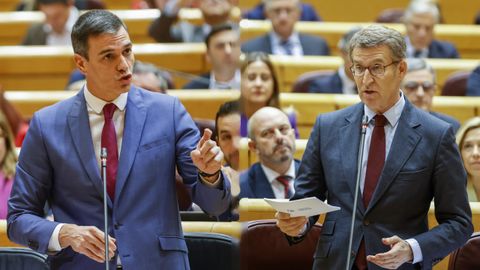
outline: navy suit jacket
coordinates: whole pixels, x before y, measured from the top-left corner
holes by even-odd
[[[429,47],[428,59],[429,58],[459,58],[459,56],[458,52],[456,48],[452,43],[443,41],[433,40]]]
[[[318,78],[314,80],[310,83],[308,88],[308,92],[313,93],[327,93],[342,94],[343,92],[343,85],[340,77],[338,73],[339,72],[336,72],[330,76],[325,76]]]
[[[469,77],[467,81],[467,85],[466,96],[480,96],[480,66],[479,66],[473,70]]]
[[[460,127],[460,123],[454,118],[448,115],[447,115],[440,113],[431,111],[430,114],[431,114],[440,119],[448,123],[452,126],[454,134],[455,133],[456,135],[456,133]]]
[[[314,8],[314,7],[309,4],[305,3],[301,3],[301,13],[300,20],[303,21],[322,21],[322,19],[316,12]],[[241,16],[246,19],[257,20],[264,20],[267,18],[265,17],[264,4],[260,3],[252,9],[245,12],[245,13]]]
[[[240,176],[240,191],[239,198],[275,198],[273,190],[270,183],[267,178],[259,162],[257,162],[251,166],[248,170],[241,173]],[[300,163],[298,160],[294,160],[295,168],[295,172],[297,174]]]
[[[229,183],[225,177],[221,188],[211,188],[199,181],[197,170],[190,157],[190,152],[195,148],[199,138],[198,130],[183,106],[176,97],[151,92],[131,86],[125,112],[125,123],[117,176],[114,203],[108,197],[109,223],[109,234],[116,238],[117,250],[124,269],[189,269],[187,251],[179,216],[175,185],[175,172],[177,168],[194,201],[210,214],[219,215],[227,209],[230,198]],[[69,223],[103,228],[103,186],[91,136],[86,102],[82,90],[75,96],[34,113],[21,151],[9,205],[8,226],[8,237],[15,242],[43,253],[47,252],[48,243],[54,229],[60,223]],[[67,248],[49,258],[52,269],[103,270],[105,266]],[[48,200],[56,221],[50,221],[43,218],[43,207]],[[116,256],[110,268],[115,269]]]
[[[183,89],[209,89],[210,85],[210,73],[206,73],[204,74],[200,75],[198,79],[194,79],[189,82],[183,86]]]
[[[323,38],[299,33],[299,37],[301,45],[302,46],[304,55],[329,55],[330,53],[329,48],[326,42]],[[245,42],[242,46],[242,52],[247,53],[249,52],[260,51],[270,54],[272,53],[271,41],[269,33]]]
[[[366,254],[375,254],[388,251],[389,247],[382,244],[381,238],[396,235],[403,239],[414,238],[419,244],[424,260],[416,265],[405,263],[398,269],[432,269],[432,265],[465,243],[472,233],[471,212],[466,193],[466,175],[451,126],[414,106],[406,100],[384,167],[368,207],[364,206],[361,198],[356,209],[352,209],[354,199],[358,149],[360,142],[361,119],[364,112],[364,104],[360,103],[344,109],[318,116],[304,153],[298,176],[295,181],[295,194],[292,200],[314,196],[342,209],[327,214],[314,256],[314,269],[344,269],[347,254],[357,254],[362,238],[365,242]],[[432,199],[435,206],[435,214],[439,225],[430,231],[428,225],[428,213]],[[345,249],[348,246],[352,212],[356,212],[353,239],[353,248],[351,252]],[[368,270],[377,270],[384,269],[368,262]],[[317,216],[309,219],[309,227],[317,221]],[[296,239],[289,238],[295,243]]]

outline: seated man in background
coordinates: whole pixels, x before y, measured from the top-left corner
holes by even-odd
[[[436,90],[435,72],[431,66],[427,64],[424,59],[412,58],[408,58],[407,61],[408,70],[401,84],[401,88],[408,99],[411,102],[417,107],[426,111],[438,118],[450,124],[455,132],[460,128],[460,124],[457,120],[450,116],[436,112],[431,111],[432,103]]]
[[[220,24],[212,27],[212,31],[207,36],[205,40],[206,48],[206,60],[210,63],[212,68],[210,72],[202,75],[186,84],[183,88],[186,89],[240,89],[240,80],[241,76],[239,68],[240,52],[240,38],[238,30],[231,24]]]
[[[459,58],[459,55],[454,45],[448,42],[435,40],[434,37],[434,28],[440,19],[440,13],[436,5],[428,2],[420,1],[413,1],[405,11],[404,19],[406,31],[407,58]]]
[[[179,0],[171,0],[166,2],[163,9],[161,7],[161,16],[152,22],[149,28],[149,35],[158,42],[203,42],[210,31],[212,26],[229,22],[231,12],[233,7],[232,0],[195,0],[191,1]],[[188,22],[178,22],[177,24],[179,10],[184,7],[188,7],[190,4],[198,4],[199,10],[200,8],[204,20],[204,24],[198,25],[194,25]]]
[[[45,22],[34,24],[28,30],[27,34],[23,40],[22,45],[71,45],[71,39],[70,37],[72,28],[79,15],[79,11],[74,5],[74,0],[37,0],[39,10],[45,14]]]
[[[249,149],[257,155],[259,162],[255,163],[248,170],[240,173],[240,198],[290,198],[294,193],[294,180],[298,171],[300,162],[294,159],[295,147],[295,133],[291,126],[287,115],[279,109],[272,107],[263,107],[254,113],[251,117],[248,123],[249,143]]]
[[[325,40],[319,37],[303,34],[296,32],[294,28],[296,23],[299,19],[301,10],[301,6],[299,0],[265,0],[265,13],[272,26],[272,31],[266,34],[248,41],[242,45],[242,52],[250,52],[259,51],[276,55],[293,55],[297,56],[308,55],[330,55],[329,48]]]
[[[322,19],[317,13],[314,7],[310,4],[305,3],[301,3],[300,21],[322,21]],[[265,14],[265,3],[264,5],[265,0],[262,0],[258,5],[251,9],[243,13],[242,16],[244,19],[259,20],[264,20],[266,19]]]
[[[469,77],[467,81],[467,85],[466,96],[480,96],[480,66],[477,66],[472,72]]]
[[[343,63],[338,69],[335,73],[330,76],[321,77],[311,82],[308,88],[308,92],[313,93],[320,93],[353,94],[357,94],[357,89],[350,68],[352,64],[349,57],[347,52],[348,48],[348,44],[350,40],[355,33],[359,31],[359,28],[354,28],[342,36],[338,43],[338,48],[340,52],[340,56],[342,57]]]

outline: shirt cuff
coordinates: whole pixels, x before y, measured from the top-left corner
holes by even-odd
[[[420,247],[418,241],[413,238],[409,238],[411,239],[407,239],[406,241],[410,246],[412,250],[413,256],[413,260],[411,263],[413,264],[418,263],[423,261],[423,255]]]
[[[48,246],[48,251],[55,252],[62,250],[62,249],[59,242],[59,232],[62,227],[63,227],[64,223],[59,223],[55,228],[50,238]]]
[[[206,180],[199,174],[199,177],[202,183],[208,186],[213,188],[217,188],[220,187],[220,182],[222,181],[220,181],[222,174],[223,173],[219,173],[219,175],[217,179],[212,183]]]
[[[308,225],[307,227],[308,221],[304,226],[300,232],[296,237],[300,237],[304,236],[305,233],[308,227]]]

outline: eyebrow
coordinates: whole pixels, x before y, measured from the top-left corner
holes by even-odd
[[[113,52],[114,50],[115,49],[108,48],[106,49],[105,49],[99,52],[98,55],[101,55]],[[129,43],[124,45],[122,49],[130,48],[134,45],[130,42]]]

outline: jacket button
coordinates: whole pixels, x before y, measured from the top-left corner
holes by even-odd
[[[367,219],[363,221],[363,225],[365,226],[369,226],[370,225],[370,221]]]

